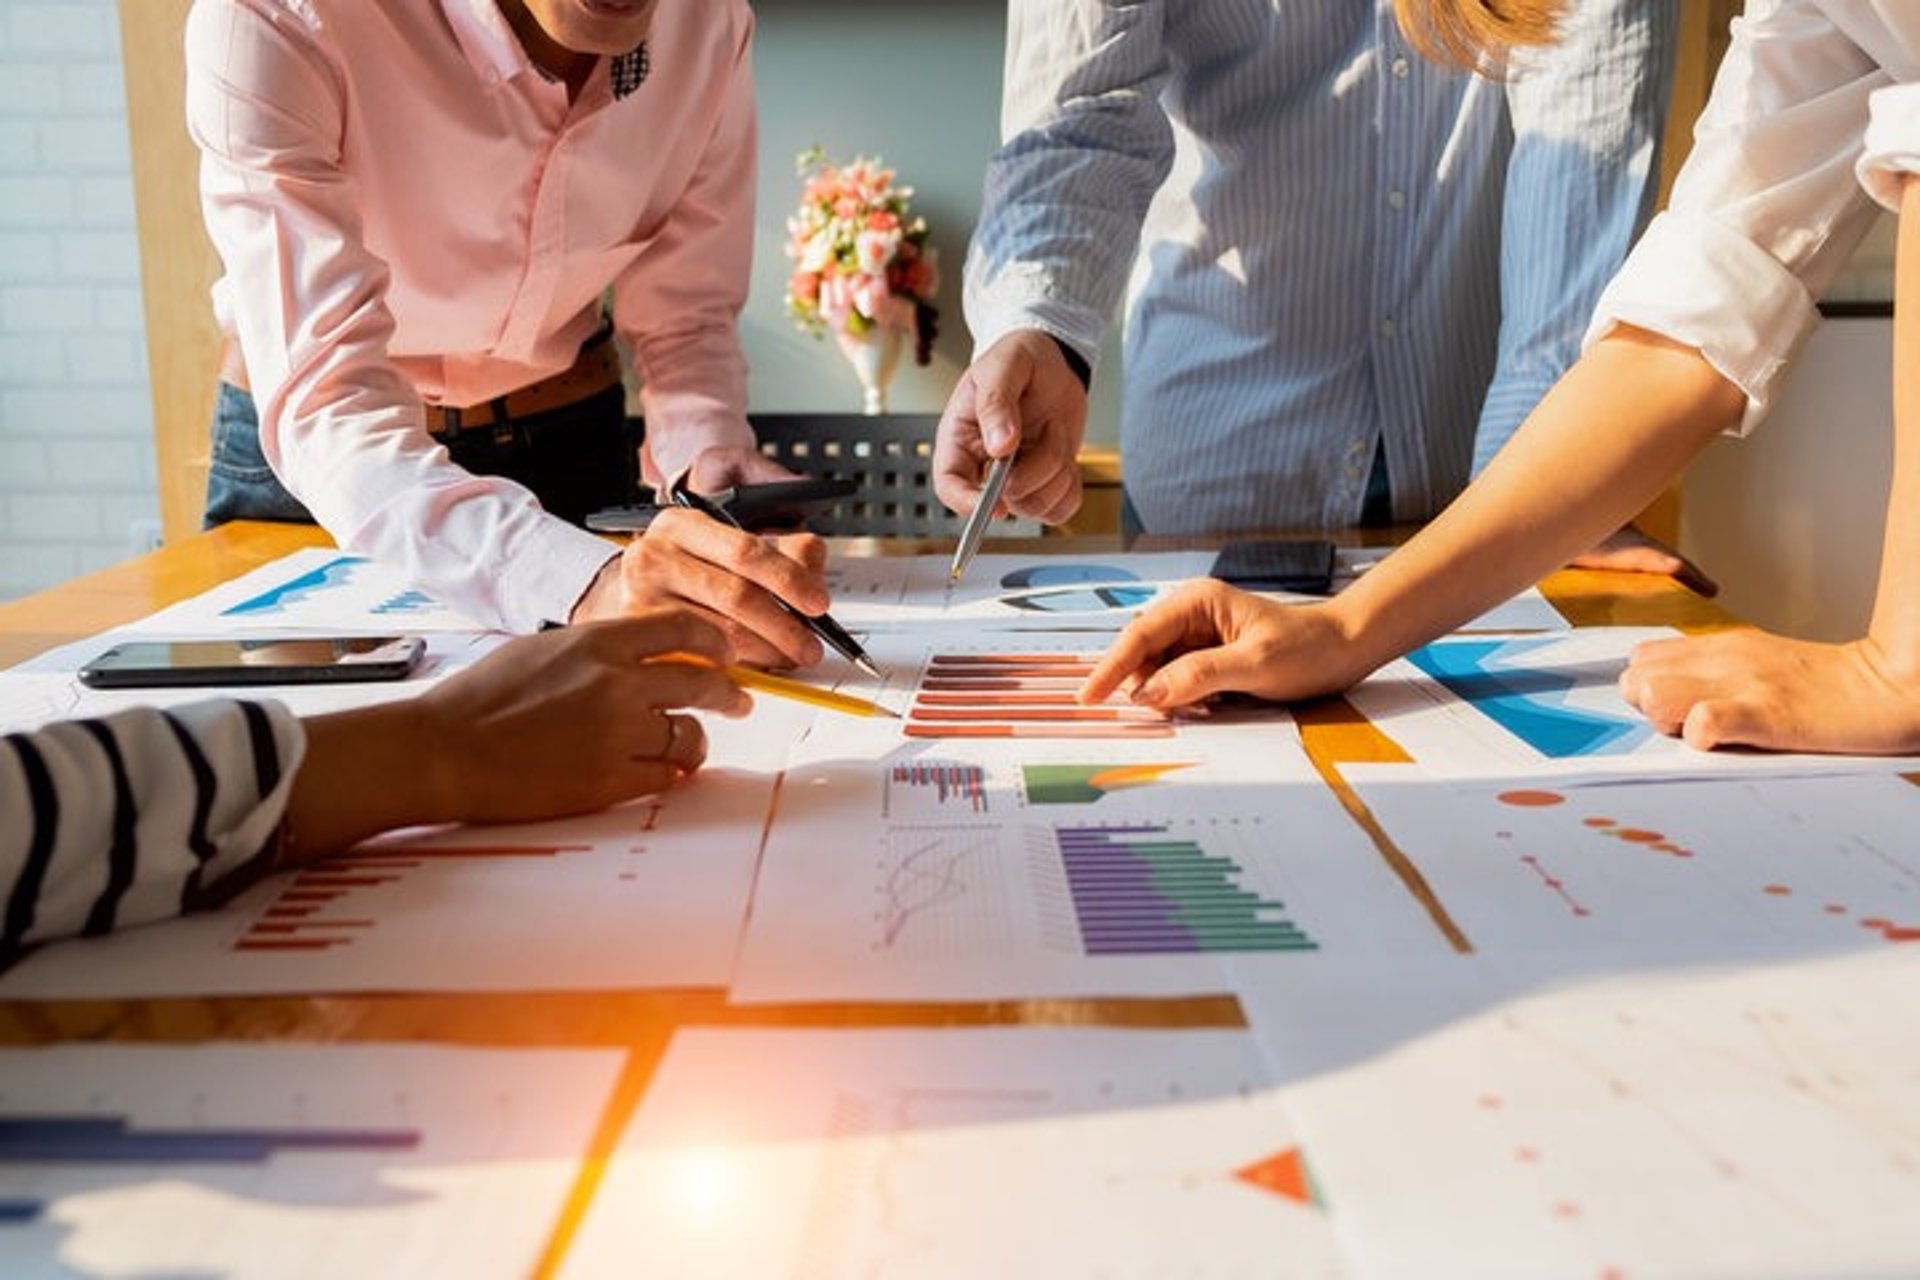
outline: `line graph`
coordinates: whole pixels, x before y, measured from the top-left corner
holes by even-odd
[[[913,826],[889,830],[875,873],[874,951],[904,951],[918,955],[962,952],[969,947],[990,944],[1007,936],[1002,890],[990,867],[1000,846],[997,831],[982,828]]]

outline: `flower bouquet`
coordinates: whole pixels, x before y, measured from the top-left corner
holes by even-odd
[[[833,333],[864,384],[867,413],[884,411],[885,391],[907,334],[913,334],[916,364],[929,363],[938,313],[932,302],[939,282],[926,221],[910,213],[913,188],[895,185],[895,175],[876,159],[860,158],[836,167],[818,147],[800,154],[797,168],[805,183],[799,208],[788,221],[787,256],[795,262],[786,290],[786,308],[802,328],[817,335]]]

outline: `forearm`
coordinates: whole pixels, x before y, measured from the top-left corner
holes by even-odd
[[[1900,672],[1920,677],[1920,176],[1909,175],[1902,186],[1896,252],[1893,391],[1894,455],[1892,482],[1878,587],[1869,636]]]
[[[1362,673],[1461,624],[1553,570],[1642,509],[1716,433],[1738,421],[1745,398],[1697,353],[1640,330],[1622,329],[1595,345],[1554,388],[1479,479],[1426,529],[1337,598],[1332,606],[1355,643],[1354,658]]]
[[[401,701],[309,718],[306,722],[307,756],[293,783],[287,805],[283,861],[305,862],[340,852],[380,832],[403,826],[449,821],[455,817],[438,781],[447,763],[438,755],[449,747],[437,744],[429,730],[428,714],[418,697]]]

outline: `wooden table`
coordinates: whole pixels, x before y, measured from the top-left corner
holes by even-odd
[[[0,1002],[0,1043],[39,1044],[87,1040],[168,1043],[207,1041],[419,1042],[498,1046],[616,1046],[627,1050],[627,1062],[547,1251],[549,1261],[559,1258],[588,1205],[600,1173],[675,1028],[699,1026],[944,1026],[1002,1024],[1150,1027],[1237,1027],[1245,1024],[1232,995],[1171,999],[1041,999],[970,1003],[729,1007],[723,990],[340,995]],[[329,545],[325,535],[310,526],[240,523],[224,527],[0,608],[0,663],[14,664],[56,645],[133,620],[302,548]],[[1664,578],[1566,570],[1542,584],[1547,596],[1577,625],[1666,625],[1697,631],[1731,624],[1728,614]],[[1405,754],[1337,697],[1298,709],[1304,740],[1315,765],[1403,880],[1462,949],[1465,944],[1420,877],[1336,772],[1340,762],[1404,761]],[[1046,539],[1045,550],[1111,553],[1121,546],[1116,538]],[[836,548],[842,553],[945,549],[865,541]],[[1028,540],[989,548],[1031,552],[1041,544]]]

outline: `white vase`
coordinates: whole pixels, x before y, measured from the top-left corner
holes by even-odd
[[[898,367],[904,344],[905,334],[903,330],[891,327],[877,327],[862,334],[836,333],[837,344],[851,365],[863,389],[863,412],[870,417],[887,411],[887,389]]]

